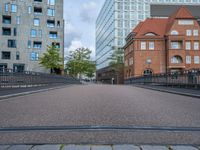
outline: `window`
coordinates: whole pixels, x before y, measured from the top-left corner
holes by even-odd
[[[40,7],[34,7],[34,13],[37,14],[42,14],[42,8]]]
[[[42,42],[34,41],[33,44],[33,48],[40,49],[42,48]]]
[[[11,59],[11,52],[4,52],[3,50],[2,55],[2,59]]]
[[[149,50],[154,50],[154,42],[149,42]]]
[[[5,5],[5,12],[8,12],[9,10],[9,4],[7,2]]]
[[[141,50],[146,50],[146,42],[141,42]]]
[[[29,39],[28,44],[28,48],[31,48],[31,41]]]
[[[129,59],[129,65],[133,65],[133,57],[132,57],[130,58]]]
[[[200,62],[200,57],[198,56],[194,56],[194,64],[199,64]]]
[[[179,34],[178,31],[174,30],[172,30],[171,33],[171,35],[178,35]]]
[[[171,49],[181,49],[182,45],[182,42],[174,41],[175,42],[171,42]]]
[[[42,31],[41,28],[38,32],[38,37],[42,37]]]
[[[57,32],[50,31],[49,34],[49,38],[56,39],[57,37]]]
[[[55,5],[55,0],[48,0],[48,5]]]
[[[194,50],[199,50],[199,42],[194,42]]]
[[[32,52],[30,58],[32,61],[38,61],[39,59],[39,54],[36,52]]]
[[[188,36],[192,36],[192,30],[186,30],[186,35]]]
[[[30,15],[32,11],[32,7],[30,5],[28,8],[28,12]]]
[[[55,20],[47,20],[47,27],[53,27],[51,28],[55,27]]]
[[[36,37],[37,33],[38,32],[34,29],[32,29],[31,32],[31,37]]]
[[[11,4],[11,12],[16,13],[17,11],[17,5],[13,4]]]
[[[48,8],[47,11],[47,15],[50,16],[55,16],[55,10],[53,9]]]
[[[3,27],[2,30],[2,35],[11,36],[11,28],[7,28]]]
[[[186,50],[190,50],[191,48],[191,42],[186,42]]]
[[[193,30],[193,36],[198,36],[199,34],[198,35],[198,30]]]
[[[149,76],[153,74],[152,70],[148,69],[143,71],[145,72],[144,73],[143,72],[144,76]]]
[[[16,40],[8,40],[8,47],[11,48],[16,48]]]
[[[16,54],[16,60],[19,60],[20,58],[20,52],[17,51]]]
[[[183,63],[183,61],[181,57],[179,56],[175,56],[171,58],[171,63],[174,64],[178,64]]]
[[[11,24],[11,16],[3,16],[3,18],[2,22],[5,24]]]
[[[55,48],[60,48],[60,43],[57,43],[53,42],[52,45],[53,46],[57,47]]]
[[[42,0],[34,0],[34,2],[42,2]]]
[[[60,27],[60,21],[57,21],[57,26]]]
[[[34,18],[34,26],[39,26],[40,24],[40,20],[38,18]]]
[[[17,16],[16,21],[19,26],[20,23],[20,16]]]
[[[186,56],[186,64],[191,64],[191,56]]]
[[[194,23],[194,21],[192,20],[179,20],[178,23],[180,25],[193,25]]]
[[[147,33],[146,32],[145,36],[156,36],[156,34],[154,33],[149,33],[151,32]]]
[[[14,28],[13,33],[14,36],[17,36],[17,28]]]

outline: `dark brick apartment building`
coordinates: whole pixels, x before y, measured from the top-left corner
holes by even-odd
[[[149,18],[137,25],[130,34],[126,37],[125,54],[125,65],[124,78],[126,79],[138,76],[154,74],[170,72],[174,72],[191,69],[200,68],[200,50],[199,46],[200,42],[200,27],[196,19],[190,12],[186,7],[180,7],[177,11],[167,18]]]

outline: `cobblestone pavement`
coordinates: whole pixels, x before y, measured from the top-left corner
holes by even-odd
[[[200,150],[200,147],[196,146],[160,146],[144,145],[140,146],[132,145],[67,145],[62,144],[58,145],[2,145],[0,146],[0,150]]]

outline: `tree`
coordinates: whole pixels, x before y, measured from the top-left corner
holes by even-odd
[[[92,76],[92,73],[93,75],[96,69],[95,64],[93,61],[90,61],[90,56],[92,52],[92,51],[87,48],[79,48],[74,51],[71,51],[70,54],[69,60],[66,65],[66,69],[70,75],[77,77],[79,75],[80,79],[82,75],[91,76]]]
[[[107,58],[110,60],[111,60],[109,64],[110,68],[111,68],[117,71],[122,69],[124,66],[124,53],[123,49],[119,48],[118,48],[112,53],[111,57]]]
[[[118,48],[112,53],[111,57],[107,58],[110,60],[109,66],[112,71],[113,69],[113,71],[117,77],[117,83],[119,83],[119,76],[123,73],[124,65],[124,52],[122,48]]]
[[[43,56],[38,60],[40,60],[40,64],[47,69],[50,69],[50,72],[53,73],[54,73],[55,70],[62,70],[63,68],[63,58],[61,57],[60,56],[59,50],[60,51],[58,48],[57,49],[55,45],[51,45],[53,46],[48,46],[47,48],[47,52],[43,54]]]

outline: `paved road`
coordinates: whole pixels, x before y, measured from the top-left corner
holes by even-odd
[[[37,143],[79,143],[101,143],[142,144],[191,144],[200,145],[200,99],[165,93],[129,86],[95,85],[75,85],[70,87],[40,93],[2,100],[0,102],[0,128],[0,144],[22,144],[26,143],[30,144]],[[50,130],[44,131],[37,126],[53,126]],[[69,126],[79,128],[72,130],[68,129]],[[98,129],[86,130],[92,126]],[[27,127],[25,128],[20,128],[20,130],[14,127]],[[101,130],[102,126],[108,128]],[[110,129],[113,127],[117,127],[117,129]],[[82,130],[80,129],[84,127],[87,129]],[[9,127],[5,132],[5,127]],[[140,127],[144,127],[146,129],[140,129]],[[63,129],[59,127],[63,125]]]

